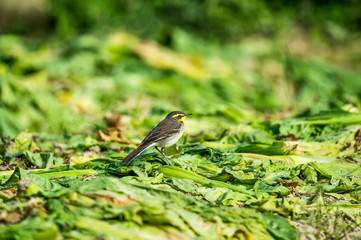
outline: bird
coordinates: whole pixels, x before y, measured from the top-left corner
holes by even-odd
[[[173,111],[168,114],[165,119],[164,119],[149,132],[143,140],[138,148],[133,151],[123,159],[122,163],[126,164],[132,161],[136,157],[144,151],[150,147],[155,146],[156,150],[162,154],[170,165],[172,165],[169,160],[169,159],[164,153],[164,149],[175,144],[181,137],[184,131],[184,119],[189,116],[193,114],[187,114],[180,111]],[[158,147],[161,147],[160,151]]]

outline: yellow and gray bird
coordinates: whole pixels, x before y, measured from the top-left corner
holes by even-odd
[[[178,111],[173,111],[167,115],[165,119],[160,122],[154,129],[149,132],[141,143],[140,146],[123,159],[122,163],[128,163],[144,151],[149,148],[153,146],[164,156],[170,165],[171,164],[167,156],[163,152],[165,148],[174,145],[181,137],[184,131],[184,119],[188,116],[193,114],[186,114],[182,112]],[[160,151],[158,147],[162,147]]]

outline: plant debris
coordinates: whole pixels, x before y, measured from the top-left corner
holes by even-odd
[[[248,133],[236,132],[224,134],[216,134],[209,140],[187,142],[186,137],[173,150],[172,162],[176,166],[165,166],[160,154],[150,151],[139,156],[129,165],[122,165],[121,160],[127,153],[114,153],[109,142],[98,141],[86,136],[81,141],[77,135],[70,141],[54,144],[52,149],[62,148],[78,156],[79,160],[73,160],[71,165],[66,164],[65,156],[48,155],[51,149],[35,153],[28,151],[33,145],[31,136],[17,145],[3,144],[4,153],[1,157],[3,162],[10,162],[17,158],[23,159],[26,170],[20,165],[13,170],[0,172],[2,202],[0,220],[6,224],[0,228],[1,235],[10,237],[16,231],[23,236],[34,238],[40,235],[57,237],[88,236],[119,238],[134,236],[140,239],[227,239],[231,238],[252,239],[308,239],[345,238],[352,236],[361,225],[361,170],[360,163],[342,161],[345,152],[356,159],[360,153],[352,150],[358,139],[352,130],[361,127],[352,121],[339,125],[331,131],[326,129],[331,125],[332,115],[326,115],[321,129],[316,132],[309,130],[307,136],[303,129],[313,129],[315,121],[302,120],[309,127],[292,128],[293,134],[300,135],[301,130],[304,137],[289,145],[277,138],[279,131],[275,131],[273,125],[280,129],[290,126],[288,120],[271,123],[270,128],[256,127]],[[98,152],[102,157],[86,157],[95,146],[99,147]],[[336,223],[348,219],[348,228],[338,227]],[[325,216],[334,216],[336,220],[329,219],[327,228],[323,228]],[[306,225],[316,226],[306,234],[302,232]],[[339,143],[350,142],[346,149]],[[34,223],[49,227],[45,228],[36,227]],[[47,141],[40,138],[37,145]],[[114,117],[118,123],[121,117]],[[10,223],[13,228],[6,228]],[[125,143],[113,142],[120,145]]]

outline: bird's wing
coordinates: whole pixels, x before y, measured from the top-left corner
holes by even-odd
[[[172,135],[175,134],[179,133],[179,130],[180,128],[172,126],[170,126],[163,120],[152,130],[148,133],[142,142],[141,145],[146,143],[157,142],[167,138]]]

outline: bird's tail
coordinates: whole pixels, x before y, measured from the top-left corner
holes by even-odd
[[[126,164],[130,162],[131,161],[141,153],[147,149],[148,148],[154,145],[155,144],[143,144],[138,147],[138,148],[133,151],[127,156],[123,159],[122,163],[125,163]]]

